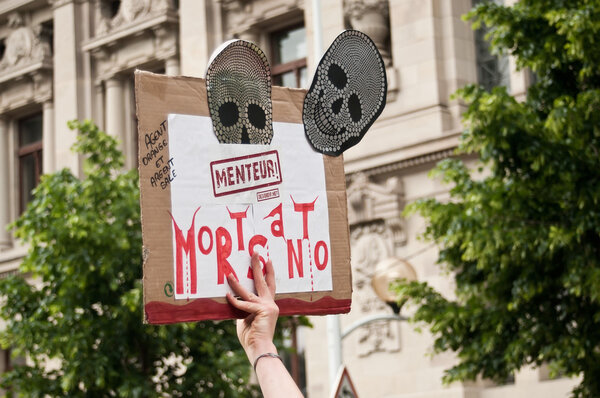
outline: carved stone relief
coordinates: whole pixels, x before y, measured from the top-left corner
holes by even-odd
[[[224,0],[222,3],[222,7],[224,15],[226,18],[227,31],[233,31],[235,26],[247,25],[247,19],[252,17],[252,0]]]
[[[344,15],[352,28],[363,32],[369,36],[374,42],[382,55],[386,67],[393,65],[390,50],[390,32],[389,9],[388,0],[344,0]]]
[[[9,31],[4,43],[5,50],[0,63],[0,114],[35,102],[39,103],[50,100],[52,96],[52,56],[49,38],[41,25],[32,26],[26,23],[26,16],[16,13],[9,14],[7,26]]]
[[[352,252],[352,263],[355,307],[358,311],[361,318],[370,315],[392,312],[387,305],[377,297],[371,286],[371,279],[378,263],[387,258],[394,256],[396,247],[405,243],[406,239],[401,215],[403,193],[398,178],[389,178],[383,185],[370,182],[368,177],[362,173],[357,173],[352,178],[347,190],[349,205],[350,241]],[[399,323],[390,321],[379,321],[362,326],[357,332],[360,341],[357,350],[359,356],[367,356],[376,352],[392,352],[400,350]]]
[[[39,25],[34,27],[25,25],[22,16],[17,13],[9,14],[8,21],[8,27],[12,30],[5,41],[5,49],[4,54],[0,62],[0,72],[12,68],[36,62],[40,62],[51,58],[50,43],[41,34],[43,29]]]
[[[350,177],[350,181],[348,185],[347,193],[349,205],[348,211],[349,225],[354,225],[371,221],[377,218],[384,219],[387,228],[392,234],[393,248],[403,245],[406,241],[406,234],[403,225],[404,222],[401,215],[404,206],[403,191],[400,180],[395,177],[388,178],[383,184],[377,184],[370,182],[367,176],[363,173],[356,173]]]
[[[351,233],[352,261],[353,270],[355,271],[354,280],[354,286],[361,295],[361,300],[356,300],[361,312],[369,313],[374,311],[386,309],[386,304],[379,300],[371,288],[371,279],[376,266],[379,262],[392,255],[390,235],[384,224],[383,220],[378,220],[371,223],[353,227]]]
[[[370,315],[391,312],[386,304],[377,297],[371,286],[371,280],[377,264],[392,255],[392,233],[385,225],[382,219],[371,223],[360,225],[352,228],[351,233],[352,260],[354,291],[354,301],[361,318]],[[389,321],[380,321],[370,323],[357,330],[359,342],[357,352],[359,356],[364,357],[376,352],[394,352],[400,350],[400,336],[397,323]]]
[[[112,31],[121,29],[135,22],[140,21],[155,15],[161,15],[174,10],[174,5],[172,0],[122,0],[115,16],[111,18],[110,2],[103,0],[95,0],[95,22],[96,28],[95,30],[96,36],[106,35]]]
[[[111,18],[111,2],[107,0],[94,0],[95,14],[95,28],[96,36],[85,42],[83,46],[84,51],[88,51],[92,55],[95,66],[95,84],[100,84],[116,75],[140,65],[176,59],[178,52],[178,19],[173,0],[122,0]]]

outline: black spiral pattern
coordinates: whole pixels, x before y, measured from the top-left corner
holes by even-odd
[[[265,145],[270,143],[273,137],[271,91],[271,73],[267,59],[263,51],[256,44],[243,40],[234,40],[215,56],[208,68],[206,75],[206,81],[209,109],[215,133],[220,143],[230,143],[239,144],[244,143]]]
[[[386,102],[387,86],[386,72],[383,60],[373,41],[364,33],[354,30],[348,30],[341,33],[333,42],[322,58],[318,66],[310,88],[305,97],[303,109],[303,118],[305,133],[308,140],[316,151],[328,155],[337,156],[359,142],[383,110]]]

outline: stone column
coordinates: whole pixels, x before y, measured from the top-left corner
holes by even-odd
[[[42,169],[43,173],[51,173],[55,171],[55,145],[54,122],[54,103],[51,101],[47,101],[43,103],[43,167]]]
[[[53,6],[54,33],[53,42],[54,53],[53,88],[55,95],[60,96],[60,101],[56,101],[54,105],[55,161],[54,167],[58,168],[69,167],[76,176],[80,171],[80,165],[79,156],[71,151],[71,147],[76,139],[78,133],[67,128],[67,121],[75,119],[83,119],[85,115],[85,105],[86,101],[83,82],[83,55],[80,49],[84,36],[84,30],[82,24],[86,23],[85,18],[81,18],[82,14],[82,2],[73,0],[54,0],[50,2]]]
[[[212,43],[216,46],[220,45],[224,40],[223,24],[222,7],[223,0],[216,0],[210,3],[211,9],[211,13],[212,17],[210,21],[211,23],[210,29],[213,35],[213,39]]]
[[[11,246],[11,235],[6,229],[7,224],[10,222],[10,205],[11,193],[9,187],[9,157],[11,152],[9,148],[9,137],[8,124],[6,120],[0,117],[0,250]]]
[[[109,79],[105,82],[105,87],[106,93],[105,97],[106,101],[105,110],[105,131],[109,134],[119,139],[121,150],[124,150],[124,93],[122,83],[122,81],[116,76]]]
[[[179,60],[177,55],[174,56],[169,58],[165,61],[165,74],[169,76],[176,76],[180,74],[180,67]]]
[[[214,36],[210,28],[213,15],[208,12],[207,5],[208,0],[180,0],[179,13],[179,29],[181,64],[181,73],[188,76],[204,77],[209,58],[212,51],[212,39]],[[213,7],[220,7],[220,2],[214,2]]]
[[[104,107],[105,105],[105,96],[104,87],[101,81],[99,81],[94,83],[94,97],[93,119],[96,123],[98,127],[104,131],[105,129],[104,117],[105,113]]]

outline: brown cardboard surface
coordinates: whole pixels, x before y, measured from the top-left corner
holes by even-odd
[[[170,184],[161,189],[160,181],[169,172],[165,167],[164,159],[168,158],[168,131],[166,120],[169,113],[209,116],[205,79],[186,77],[170,77],[136,70],[135,77],[136,108],[138,120],[139,170],[141,195],[140,199],[143,237],[143,277],[145,320],[150,323],[169,323],[210,319],[225,319],[243,316],[226,302],[225,298],[205,299],[175,300],[173,296],[169,297],[169,282],[173,282],[172,224],[169,214],[171,207]],[[326,179],[329,213],[333,291],[284,294],[277,294],[276,299],[281,315],[306,314],[323,314],[344,313],[350,310],[352,289],[351,278],[349,238],[343,157],[323,156]],[[301,123],[303,101],[306,90],[272,87],[273,121]],[[159,156],[164,156],[162,163]]]

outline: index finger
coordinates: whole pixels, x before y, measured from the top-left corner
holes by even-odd
[[[233,276],[233,274],[229,274],[227,277],[227,281],[233,292],[239,296],[244,300],[250,302],[248,301],[252,301],[254,295],[239,283]]]

